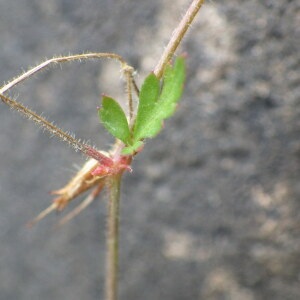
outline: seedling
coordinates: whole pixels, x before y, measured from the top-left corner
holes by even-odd
[[[63,210],[71,200],[88,190],[92,190],[88,197],[77,207],[63,218],[58,225],[62,225],[78,214],[94,200],[106,186],[109,192],[108,211],[106,296],[106,300],[117,300],[117,279],[118,269],[119,211],[120,185],[122,176],[125,171],[132,171],[130,165],[133,159],[144,147],[145,139],[154,138],[162,129],[164,120],[173,115],[182,93],[185,76],[185,56],[178,56],[172,64],[170,60],[194,18],[205,0],[193,0],[185,15],[171,37],[170,41],[156,67],[145,79],[139,91],[134,78],[134,69],[121,57],[112,53],[94,53],[74,55],[50,59],[31,69],[10,82],[0,89],[0,97],[3,102],[58,138],[72,147],[75,151],[79,151],[89,158],[82,168],[68,184],[61,189],[51,192],[57,195],[52,204],[29,223],[30,227],[54,210]],[[67,133],[31,110],[5,95],[6,92],[18,84],[29,78],[36,73],[52,64],[100,58],[109,58],[118,61],[121,65],[121,70],[126,83],[126,91],[128,102],[128,116],[123,110],[117,101],[106,95],[102,95],[102,104],[98,111],[99,119],[107,131],[116,138],[115,144],[109,152],[101,151]],[[134,108],[133,101],[134,95],[139,98],[138,106]]]

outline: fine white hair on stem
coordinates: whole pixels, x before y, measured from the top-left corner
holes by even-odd
[[[108,58],[116,60],[121,64],[121,70],[123,73],[127,82],[127,89],[128,103],[131,120],[133,114],[132,93],[132,85],[137,93],[136,85],[133,78],[134,68],[128,65],[122,57],[113,53],[85,53],[87,54],[70,55],[68,56],[56,57],[49,59],[30,69],[6,84],[0,89],[0,99],[12,109],[17,111],[28,119],[33,121],[42,128],[48,131],[52,136],[54,135],[71,146],[75,151],[79,151],[100,161],[106,160],[96,149],[75,138],[74,135],[64,131],[54,125],[41,116],[14,100],[4,95],[10,89],[29,78],[38,72],[52,65],[60,64],[64,62],[77,61],[92,59]]]
[[[181,42],[187,31],[191,25],[194,19],[204,2],[204,0],[193,0],[180,22],[173,32],[171,38],[154,70],[154,74],[160,79],[164,72],[165,67],[174,54],[177,48]]]
[[[127,72],[131,68],[133,73],[133,68],[128,65],[124,59],[120,56],[116,54],[112,53],[89,53],[85,54],[81,54],[73,55],[58,57],[54,57],[45,61],[41,63],[35,67],[31,68],[5,85],[0,89],[0,93],[3,94],[10,89],[20,83],[27,79],[36,73],[52,64],[57,64],[65,62],[76,61],[76,60],[80,62],[81,60],[92,59],[109,58],[114,59],[120,62],[122,69]]]
[[[81,62],[82,60],[95,59],[99,59],[104,58],[113,59],[117,61],[121,64],[121,70],[125,77],[127,84],[126,90],[128,98],[128,103],[130,120],[133,114],[132,95],[131,86],[134,86],[134,90],[138,95],[138,89],[134,80],[133,76],[134,68],[129,65],[122,57],[116,54],[112,53],[88,53],[84,54],[79,54],[66,56],[56,57],[46,60],[35,67],[31,68],[27,71],[23,73],[6,84],[0,89],[0,94],[4,94],[6,92],[10,89],[29,78],[36,73],[50,66],[50,65],[54,65],[59,64],[66,62],[77,61]]]
[[[97,149],[90,146],[73,137],[59,128],[55,126],[55,125],[26,107],[19,103],[0,93],[0,99],[12,109],[20,113],[28,119],[32,121],[42,128],[46,130],[52,135],[57,137],[61,140],[66,143],[71,147],[77,152],[79,151],[89,157],[91,157],[101,162],[105,162],[109,163],[110,159],[106,156],[100,153]]]

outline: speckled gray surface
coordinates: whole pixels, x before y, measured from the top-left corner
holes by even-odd
[[[120,290],[120,299],[146,299],[265,300],[295,300],[300,298],[300,216],[299,69],[299,3],[295,1],[234,1],[207,2],[180,50],[188,52],[188,80],[182,102],[174,118],[166,123],[165,129],[133,162],[134,173],[127,175],[123,186]],[[53,214],[30,230],[23,225],[50,203],[52,198],[46,193],[62,186],[85,159],[55,139],[50,139],[32,124],[0,103],[0,300],[52,300],[103,299],[105,208],[104,197],[94,203],[78,217],[58,231],[50,230],[61,216]],[[138,82],[154,67],[173,29],[189,1],[175,1],[47,0],[0,0],[0,82],[7,81],[28,67],[55,55],[72,53],[112,51],[125,57],[139,72]],[[96,107],[102,92],[121,98],[120,72],[114,62],[93,62],[73,64],[43,72],[14,91],[19,100],[80,137],[91,140],[100,148],[108,148],[112,140],[97,121]]]

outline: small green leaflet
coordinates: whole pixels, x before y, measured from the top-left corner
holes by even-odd
[[[169,64],[166,69],[164,75],[164,81],[162,91],[158,100],[159,106],[158,112],[161,118],[165,119],[171,117],[174,113],[176,109],[176,104],[180,99],[183,91],[183,87],[185,78],[185,59],[182,57],[177,58],[173,67]]]
[[[130,144],[131,135],[128,124],[127,119],[124,112],[118,103],[113,99],[104,95],[102,99],[102,108],[100,108],[98,112],[100,120],[102,121],[104,126],[107,130],[109,132],[115,137],[123,141],[126,145]]]
[[[182,93],[185,76],[185,59],[182,57],[178,57],[175,62],[174,66],[168,64],[163,76],[163,83],[161,88],[159,79],[152,72],[147,76],[141,88],[139,98],[139,104],[135,122],[132,130],[130,130],[126,116],[119,104],[113,99],[103,95],[102,103],[102,107],[99,111],[99,116],[105,128],[115,137],[123,141],[126,146],[121,153],[127,155],[131,155],[143,145],[143,140],[147,138],[153,138],[161,131],[164,119],[171,117],[175,113],[176,105],[180,98]]]
[[[157,77],[151,72],[146,78],[143,84],[140,92],[139,103],[135,124],[133,133],[135,142],[144,138],[152,136],[147,136],[146,132],[155,131],[159,131],[160,127],[160,124],[153,124],[152,120],[153,114],[157,106],[157,100],[159,96],[160,90],[160,83]],[[158,128],[153,128],[158,126]]]
[[[135,124],[133,132],[133,141],[136,145],[137,141],[141,141],[146,138],[151,138],[157,135],[161,131],[164,119],[171,117],[175,111],[176,105],[182,94],[185,75],[185,59],[182,57],[178,57],[173,67],[171,64],[167,65],[164,75],[163,86],[160,94],[160,86],[158,78],[152,73],[148,75],[143,84],[140,93],[140,97],[138,110]],[[131,146],[124,149],[122,153],[128,152],[133,153],[137,148]]]

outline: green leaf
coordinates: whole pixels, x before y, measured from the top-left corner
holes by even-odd
[[[148,122],[149,116],[151,119],[152,112],[155,108],[157,99],[159,95],[160,89],[160,84],[158,78],[151,72],[146,78],[141,88],[139,99],[139,104],[135,123],[134,132],[134,139],[137,140],[144,137],[144,132],[152,129],[148,127],[149,120]]]
[[[143,142],[142,141],[139,141],[135,142],[132,146],[128,146],[124,148],[123,149],[121,153],[124,155],[131,155],[135,153],[133,152],[136,152],[139,148],[143,146]]]
[[[133,130],[130,130],[126,116],[118,103],[113,99],[103,95],[102,103],[102,107],[99,111],[99,116],[104,126],[112,135],[125,143],[126,147],[122,150],[122,154],[127,155],[132,155],[142,147],[144,138],[152,138],[160,132],[164,119],[169,118],[175,111],[177,103],[182,93],[185,74],[185,61],[183,57],[178,57],[173,67],[171,64],[167,65],[163,78],[163,84],[161,88],[159,79],[152,73],[147,76],[141,88],[138,110]]]
[[[177,103],[181,96],[185,77],[185,61],[183,57],[178,57],[173,67],[170,63],[166,68],[164,75],[164,80],[162,90],[158,97],[159,89],[159,82],[153,73],[146,78],[141,90],[139,106],[133,134],[134,141],[141,140],[147,138],[151,138],[157,135],[162,128],[163,120],[170,117],[175,111]]]
[[[182,57],[178,57],[175,62],[174,67],[169,64],[166,68],[164,75],[164,82],[162,91],[158,101],[160,102],[160,117],[165,119],[170,117],[175,113],[176,105],[182,94],[184,81],[185,77],[185,59]]]
[[[123,141],[126,145],[130,144],[130,140],[131,136],[126,116],[119,104],[113,99],[107,96],[103,96],[102,101],[102,108],[100,108],[98,112],[100,120],[101,120],[105,128],[115,137]]]

